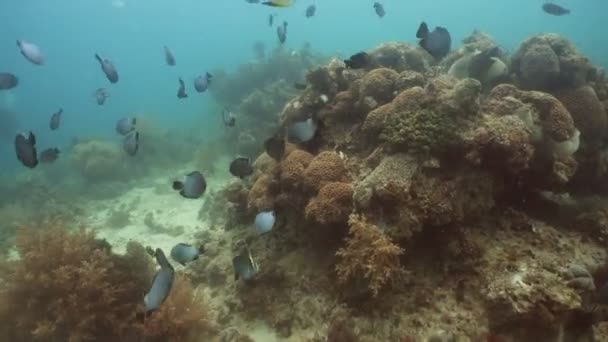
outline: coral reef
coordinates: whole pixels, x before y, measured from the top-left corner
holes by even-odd
[[[305,209],[305,216],[310,219],[322,224],[328,224],[346,222],[347,219],[353,208],[352,202],[353,190],[351,185],[347,183],[337,182],[331,182],[322,186],[319,192],[308,204]]]
[[[72,165],[87,181],[92,182],[122,181],[127,180],[130,174],[126,167],[126,157],[118,145],[103,141],[94,140],[79,143],[74,146],[70,155]]]
[[[82,230],[70,234],[59,222],[35,231],[27,228],[20,230],[17,239],[17,247],[21,256],[20,260],[3,264],[2,288],[0,293],[2,325],[2,336],[15,341],[36,341],[137,340],[144,336],[147,341],[194,341],[196,336],[205,330],[205,315],[185,281],[178,278],[168,301],[169,305],[163,306],[151,319],[157,323],[153,326],[147,322],[142,325],[137,313],[142,313],[142,295],[149,286],[153,272],[151,260],[142,246],[135,243],[130,244],[125,255],[113,254],[107,242],[96,239],[93,232]]]

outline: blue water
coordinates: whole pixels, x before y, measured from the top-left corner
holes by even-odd
[[[118,118],[135,113],[146,113],[177,132],[199,121],[202,137],[216,129],[216,105],[209,94],[196,94],[192,88],[186,101],[176,99],[177,77],[183,77],[189,86],[196,75],[219,68],[231,69],[253,58],[252,43],[261,39],[268,46],[277,45],[275,29],[267,26],[268,13],[278,13],[277,21],[289,21],[287,47],[296,49],[309,41],[315,51],[330,55],[346,56],[363,49],[372,48],[382,42],[395,40],[415,42],[414,34],[421,20],[426,20],[430,26],[441,25],[449,29],[456,43],[475,29],[490,33],[504,47],[512,51],[525,37],[542,32],[553,32],[561,34],[573,41],[595,64],[607,66],[608,47],[603,20],[608,10],[608,2],[597,0],[560,1],[562,5],[572,10],[571,16],[551,17],[540,10],[541,0],[482,1],[478,0],[441,0],[427,1],[383,0],[387,14],[382,20],[376,16],[372,7],[373,1],[353,0],[299,0],[292,8],[278,9],[247,3],[243,0],[124,0],[122,7],[111,0],[1,0],[0,5],[0,70],[17,74],[21,82],[18,88],[0,94],[0,104],[9,102],[10,109],[17,112],[20,130],[32,130],[37,133],[40,146],[65,145],[73,137],[114,137],[114,123]],[[19,53],[15,43],[18,38],[38,44],[46,56],[46,66],[31,65]],[[93,56],[96,52],[114,61],[121,78],[118,84],[110,86]],[[11,143],[0,147],[0,162],[2,173],[17,167]],[[61,130],[51,133],[48,129],[48,119],[60,106],[65,110]],[[105,106],[97,106],[92,93],[99,87],[107,87],[112,95]],[[176,57],[178,66],[171,68],[164,64],[162,45],[170,46]],[[304,17],[305,8],[312,3],[317,3],[317,15],[309,20]]]

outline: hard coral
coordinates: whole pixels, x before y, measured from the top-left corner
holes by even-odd
[[[147,341],[173,341],[188,338],[191,332],[203,327],[200,312],[185,312],[181,306],[178,312],[168,306],[162,306],[157,314],[172,318],[161,321],[153,330],[145,331],[136,316],[142,311],[143,295],[149,287],[153,271],[150,259],[142,245],[130,244],[126,256],[112,254],[108,244],[96,239],[92,232],[82,230],[71,234],[58,224],[39,230],[21,229],[17,239],[17,247],[21,256],[21,260],[5,265],[12,271],[3,273],[2,286],[0,294],[0,316],[2,320],[0,331],[8,341],[118,341],[137,340],[145,334]],[[180,305],[193,300],[191,290],[181,291],[177,286]],[[165,310],[172,310],[169,315]]]
[[[329,182],[341,181],[345,181],[348,177],[346,173],[346,169],[342,160],[336,152],[328,151],[324,151],[314,157],[306,169],[304,175],[305,179],[305,183],[308,188],[318,190]]]
[[[322,224],[332,224],[346,222],[353,208],[352,200],[353,192],[352,184],[340,182],[331,182],[322,187],[316,197],[311,200],[306,207],[305,212],[306,217]]]
[[[376,297],[382,290],[395,281],[399,280],[403,273],[400,263],[399,256],[405,251],[394,243],[377,227],[369,223],[363,218],[352,214],[349,220],[350,230],[350,235],[346,242],[346,246],[338,250],[336,254],[340,260],[336,266],[339,283],[346,284],[350,281],[365,281],[372,296]]]
[[[98,182],[124,180],[129,174],[126,169],[125,162],[125,156],[117,145],[102,141],[92,140],[75,145],[71,154],[71,161],[73,165],[87,181],[94,182]]]
[[[558,91],[555,95],[568,110],[572,117],[576,126],[581,132],[582,140],[592,144],[596,145],[606,137],[608,129],[608,117],[603,105],[598,98],[593,88],[589,86],[582,86],[582,87],[571,89],[571,88]]]
[[[373,70],[366,74],[359,80],[358,89],[359,98],[362,100],[370,96],[376,103],[381,104],[389,102],[395,95],[394,93],[396,89],[396,82],[399,76],[397,72],[391,69],[385,68],[379,68]]]
[[[289,188],[296,188],[302,185],[305,171],[313,159],[313,155],[303,150],[296,149],[287,155],[287,157],[279,164],[280,172],[280,180],[283,185]]]
[[[434,62],[432,57],[428,54],[423,52],[416,47],[406,43],[400,43],[392,42],[390,43],[385,43],[370,52],[369,53],[372,58],[372,63],[374,67],[381,67],[390,68],[399,72],[406,70],[410,70],[422,73],[425,73]]]

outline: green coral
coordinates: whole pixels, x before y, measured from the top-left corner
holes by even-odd
[[[394,113],[387,118],[387,122],[382,131],[380,137],[388,146],[396,150],[403,151],[407,151],[416,154],[427,154],[431,153],[442,152],[448,147],[457,143],[461,138],[456,134],[458,127],[456,121],[448,116],[430,109],[423,109],[415,111],[406,111]]]

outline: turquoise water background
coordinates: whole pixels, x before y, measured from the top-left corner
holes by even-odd
[[[407,41],[415,44],[415,31],[423,19],[431,26],[446,26],[452,35],[453,47],[458,47],[460,40],[476,29],[489,33],[507,50],[513,51],[522,40],[531,35],[542,32],[554,32],[566,36],[597,65],[608,66],[608,39],[604,25],[608,2],[601,0],[568,0],[559,3],[572,10],[572,14],[564,17],[553,17],[541,12],[541,0],[482,1],[478,0],[439,0],[429,1],[383,0],[387,14],[382,20],[376,16],[372,7],[374,1],[352,0],[298,0],[292,8],[279,9],[248,3],[244,0],[123,0],[0,0],[0,71],[12,72],[20,78],[20,86],[10,91],[0,92],[0,105],[18,113],[19,129],[23,131],[32,130],[37,134],[40,146],[64,146],[74,137],[105,137],[117,139],[113,127],[117,119],[135,113],[149,113],[178,135],[182,129],[190,129],[193,122],[200,124],[200,136],[212,136],[216,130],[217,107],[209,93],[197,94],[192,87],[192,81],[196,75],[219,68],[231,69],[254,58],[251,44],[261,39],[269,49],[277,45],[276,30],[267,26],[267,18],[270,13],[278,13],[275,24],[285,20],[289,22],[286,48],[298,49],[308,41],[316,52],[344,57],[387,41]],[[17,38],[38,44],[46,57],[46,64],[40,67],[30,64],[20,55],[16,45]],[[12,140],[0,147],[0,173],[28,172],[16,162]],[[120,82],[115,85],[109,84],[93,56],[96,52],[114,62],[120,74]],[[50,115],[61,106],[64,110],[62,126],[58,132],[49,132],[48,123]],[[105,87],[112,93],[105,106],[97,106],[92,93],[99,87]],[[190,97],[184,101],[176,99],[177,77],[183,77],[187,84]],[[177,60],[177,67],[165,66],[162,45],[170,46]],[[310,19],[304,18],[304,10],[312,3],[316,3],[317,15]]]

